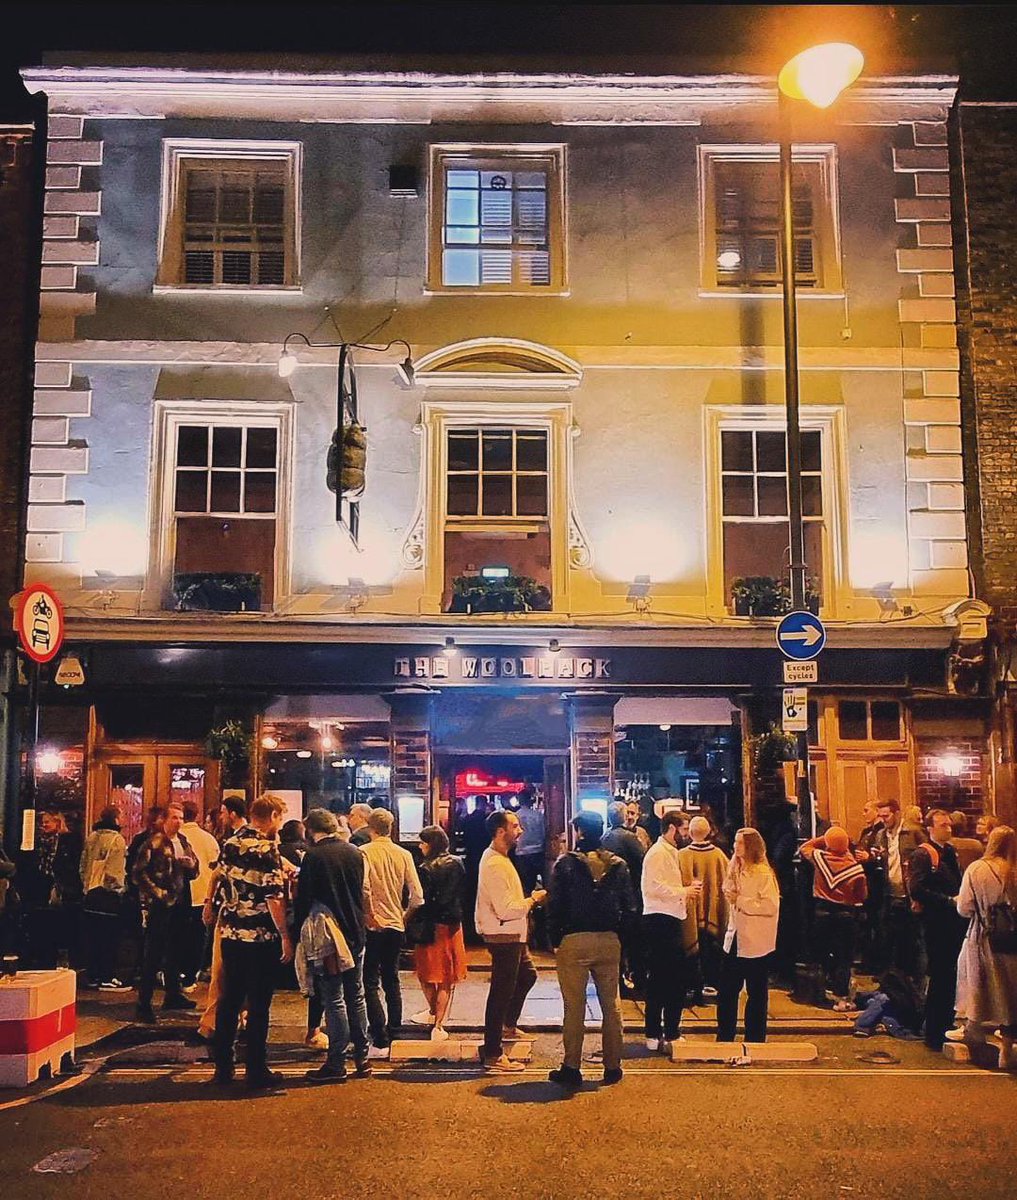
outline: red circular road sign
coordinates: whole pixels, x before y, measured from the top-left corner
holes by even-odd
[[[19,595],[15,619],[15,627],[22,647],[27,655],[38,663],[48,663],[59,653],[64,637],[64,616],[62,604],[52,589],[42,584],[32,584]]]

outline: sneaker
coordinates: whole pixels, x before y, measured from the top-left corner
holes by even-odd
[[[645,1042],[646,1048],[649,1051],[654,1052],[658,1052],[661,1050],[662,1040],[658,1038],[647,1038]]]
[[[945,1035],[946,1040],[953,1042],[962,1042],[965,1040],[966,1030],[963,1028],[955,1028],[947,1031]]]
[[[279,1090],[285,1086],[284,1076],[279,1073],[267,1070],[253,1075],[245,1075],[245,1085],[250,1090]]]
[[[449,1040],[449,1035],[446,1030],[435,1025],[431,1030],[430,1037],[431,1042],[444,1042]]]
[[[522,1073],[525,1069],[525,1064],[519,1061],[509,1059],[504,1053],[497,1058],[483,1062],[485,1070],[492,1073],[515,1074]]]
[[[233,1070],[223,1069],[216,1068],[207,1083],[207,1086],[218,1087],[228,1086],[233,1084],[235,1077]]]
[[[708,1003],[716,1001],[718,997],[718,991],[715,987],[705,986],[702,991],[704,1001]]]
[[[203,970],[198,972],[197,979],[198,982],[209,983],[211,982],[211,972],[208,970]]]
[[[135,1023],[154,1026],[158,1023],[156,1015],[153,1009],[149,1006],[141,1006],[139,1005],[136,1010],[134,1020]]]
[[[193,982],[182,987],[182,992],[187,995],[193,994],[197,989],[197,982]]]
[[[329,1047],[329,1038],[321,1029],[317,1029],[306,1036],[304,1043],[306,1047],[318,1051],[327,1051]]]
[[[106,992],[121,992],[131,990],[128,985],[115,978],[102,982],[97,985],[99,991]]]
[[[371,1046],[368,1051],[367,1058],[373,1060],[388,1060],[390,1056],[390,1047]]]
[[[833,1006],[833,1011],[840,1013],[854,1012],[858,1011],[856,1005],[851,1001],[847,999],[839,999]]]
[[[613,1085],[621,1082],[623,1075],[623,1071],[619,1066],[618,1068],[605,1069],[602,1080],[602,1083],[607,1086]]]
[[[417,1025],[430,1026],[434,1024],[434,1015],[428,1010],[422,1010],[413,1014],[409,1018],[410,1023]]]
[[[168,996],[164,1000],[162,1007],[164,1011],[191,1011],[197,1008],[196,1002],[181,994]]]
[[[373,1069],[367,1059],[355,1060],[355,1077],[362,1078],[370,1077],[373,1073]]]
[[[853,1030],[852,1036],[855,1038],[866,1039],[873,1036],[870,1030],[857,1028]]]
[[[348,1076],[345,1066],[337,1069],[326,1064],[306,1072],[304,1078],[310,1082],[317,1083],[338,1083],[345,1082]]]
[[[549,1072],[548,1080],[569,1091],[575,1091],[581,1088],[583,1084],[583,1077],[580,1070],[563,1065]]]
[[[518,1027],[504,1027],[502,1031],[502,1036],[503,1040],[518,1040],[528,1036],[527,1032]]]

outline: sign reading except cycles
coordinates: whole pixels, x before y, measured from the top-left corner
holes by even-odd
[[[817,658],[826,643],[826,630],[821,620],[809,611],[794,611],[785,615],[777,625],[775,633],[778,647],[786,658],[801,661]]]
[[[19,595],[15,617],[15,628],[22,647],[27,655],[36,662],[42,664],[49,662],[59,653],[64,637],[64,616],[62,604],[51,588],[42,584],[32,584]]]

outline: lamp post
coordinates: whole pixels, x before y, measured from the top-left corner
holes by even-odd
[[[781,224],[780,255],[782,282],[789,529],[789,563],[791,607],[795,612],[805,609],[807,569],[804,542],[799,381],[792,167],[792,100],[806,100],[819,108],[829,107],[859,76],[865,61],[860,51],[845,43],[827,43],[805,50],[787,62],[778,75],[779,159],[779,179]],[[809,776],[808,732],[798,733],[797,799],[800,832],[810,837],[816,834]]]

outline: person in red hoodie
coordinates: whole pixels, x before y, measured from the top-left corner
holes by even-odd
[[[812,864],[814,873],[815,931],[817,945],[837,1011],[846,1011],[853,1007],[848,1000],[855,945],[857,920],[867,897],[867,883],[863,866],[850,849],[850,840],[846,830],[833,825],[825,834],[806,843],[801,848],[801,854]]]

